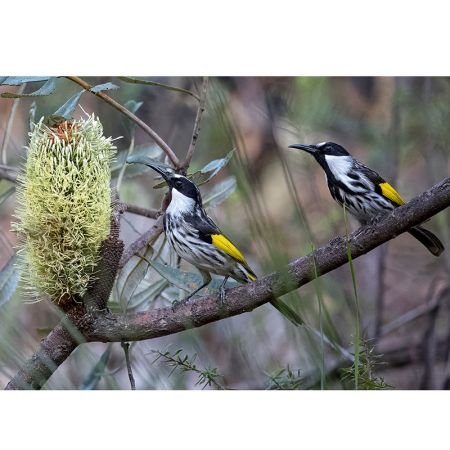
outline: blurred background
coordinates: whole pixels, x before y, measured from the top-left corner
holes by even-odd
[[[221,77],[210,78],[206,107],[197,146],[190,170],[190,174],[235,150],[228,164],[200,188],[211,216],[231,240],[241,249],[258,276],[275,270],[346,232],[343,210],[331,199],[322,170],[309,155],[287,148],[292,143],[316,143],[329,140],[342,144],[351,154],[390,181],[407,200],[414,197],[450,174],[450,78],[331,77]],[[248,313],[174,335],[131,344],[132,365],[138,389],[353,389],[355,385],[354,348],[359,349],[358,377],[361,388],[442,389],[450,388],[449,251],[437,259],[409,235],[403,235],[354,261],[356,287],[348,264],[282,298],[306,317],[307,327],[296,328],[269,305]],[[0,386],[4,386],[60,318],[55,307],[45,300],[31,304],[10,272],[7,280],[1,277],[0,326]],[[120,113],[96,97],[85,92],[79,102],[84,111],[100,116],[106,136],[117,137],[118,156],[112,167],[114,184],[122,201],[145,208],[159,208],[165,189],[154,189],[155,173],[140,169],[122,168],[127,153],[139,151],[164,160],[164,156],[140,129],[132,127]],[[119,102],[136,108],[136,114],[149,125],[183,158],[190,143],[198,103],[192,96],[158,87],[127,83],[112,77],[84,78],[91,86],[112,81],[121,88],[107,93]],[[196,272],[184,261],[177,269],[177,261],[161,236],[155,246],[159,263],[168,263],[175,269],[169,273],[145,265],[136,257],[120,272],[109,305],[117,314],[169,305],[171,300],[184,297],[186,292],[169,281],[183,272]],[[121,344],[83,343],[47,382],[45,389],[130,389]],[[68,80],[59,78],[53,95],[16,100],[0,98],[0,144],[7,140],[7,158],[0,163],[18,167],[24,162],[30,122],[55,111],[80,88]],[[0,180],[0,268],[5,266],[13,254],[16,238],[11,229],[15,205],[15,195],[12,182]],[[127,245],[150,227],[154,220],[126,212],[121,222],[121,235]],[[439,236],[446,247],[450,247],[449,214],[446,209],[426,225]],[[155,81],[199,93],[202,78],[151,77]],[[137,287],[131,275],[139,267],[141,278]],[[0,92],[15,92],[18,88],[1,86]],[[360,312],[361,326],[358,333],[356,309]],[[36,90],[35,83],[27,85],[25,92]],[[358,225],[350,219],[351,231]],[[75,118],[84,114],[77,108]]]

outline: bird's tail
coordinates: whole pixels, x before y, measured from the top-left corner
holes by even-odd
[[[438,238],[438,237],[428,230],[420,226],[417,226],[407,231],[425,246],[433,255],[438,256],[444,251],[444,247],[442,243]]]

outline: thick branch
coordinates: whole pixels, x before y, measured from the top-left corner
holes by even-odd
[[[103,92],[93,93],[106,102],[125,115],[136,124],[153,139],[156,144],[165,152],[173,163],[174,167],[178,168],[180,164],[180,161],[173,151],[169,146],[154,130],[125,107]],[[91,93],[93,92],[89,90],[93,87],[80,78],[75,76],[67,76],[66,78],[76,83]]]
[[[97,341],[106,342],[143,340],[171,334],[193,327],[198,327],[220,319],[250,311],[274,298],[285,294],[311,281],[314,277],[314,265],[320,275],[330,272],[347,262],[346,241],[343,237],[337,237],[327,245],[289,264],[287,268],[288,277],[275,273],[266,276],[250,284],[227,290],[225,307],[221,307],[215,294],[202,297],[191,303],[175,308],[163,308],[136,313],[128,316],[121,316],[108,313],[95,315],[87,314],[74,322],[86,341]],[[446,178],[434,187],[380,219],[377,224],[372,224],[358,229],[348,237],[352,256],[356,258],[433,216],[450,205],[450,178]],[[76,345],[59,325],[42,343],[39,351],[27,362],[25,366],[11,381],[6,388],[13,389],[24,387],[41,387],[59,364],[63,362],[74,349]],[[40,355],[42,351],[45,356],[51,355],[51,365],[42,362]],[[28,373],[39,374],[38,380],[27,378]],[[150,239],[155,238],[155,233]]]
[[[281,296],[311,281],[314,277],[314,259],[318,271],[321,275],[329,272],[347,263],[346,240],[342,237],[337,237],[327,245],[289,264],[287,277],[274,273],[261,278],[250,284],[227,290],[226,305],[221,309],[216,294],[202,297],[191,303],[185,304],[173,310],[169,307],[146,311],[127,316],[117,316],[111,315],[98,317],[92,328],[83,332],[88,341],[131,341],[148,339],[175,333],[189,328],[201,326],[220,319],[250,311],[276,297]],[[421,223],[444,209],[450,205],[450,178],[446,178],[434,187],[417,197],[407,204],[398,208],[389,214],[379,219],[378,223],[362,227],[348,236],[352,257],[357,258],[412,227]]]

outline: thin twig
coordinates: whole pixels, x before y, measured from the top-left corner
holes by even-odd
[[[208,77],[203,77],[200,97],[197,112],[190,144],[186,157],[182,165],[182,168],[185,172],[189,166],[194,153],[198,138],[200,130],[200,125],[203,113],[205,110],[206,99],[208,87],[209,82]]]
[[[136,390],[135,380],[133,375],[130,357],[130,351],[129,353],[130,345],[128,342],[122,342],[121,345],[124,351],[128,375],[131,387],[131,390]]]
[[[4,135],[1,151],[1,163],[5,165],[7,164],[7,151],[11,134],[15,116],[20,100],[20,96],[13,101],[13,102],[9,116]],[[16,94],[23,94],[26,86],[26,82],[19,87]]]
[[[149,218],[154,219],[158,218],[161,213],[159,210],[151,208],[145,208],[134,205],[126,204],[124,204],[126,212],[145,217]]]
[[[66,78],[76,83],[82,87],[103,100],[125,115],[136,124],[153,139],[156,144],[167,154],[175,168],[180,168],[180,161],[173,151],[169,146],[153,129],[125,107],[103,92],[94,93],[89,90],[93,87],[80,78],[75,76],[66,76]]]

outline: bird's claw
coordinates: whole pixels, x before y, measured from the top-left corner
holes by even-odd
[[[172,310],[175,310],[176,308],[188,303],[191,300],[192,296],[193,295],[190,295],[186,297],[185,298],[180,300],[176,300],[172,301]]]
[[[219,299],[220,305],[222,308],[225,304],[226,292],[225,287],[222,286],[219,291]]]

